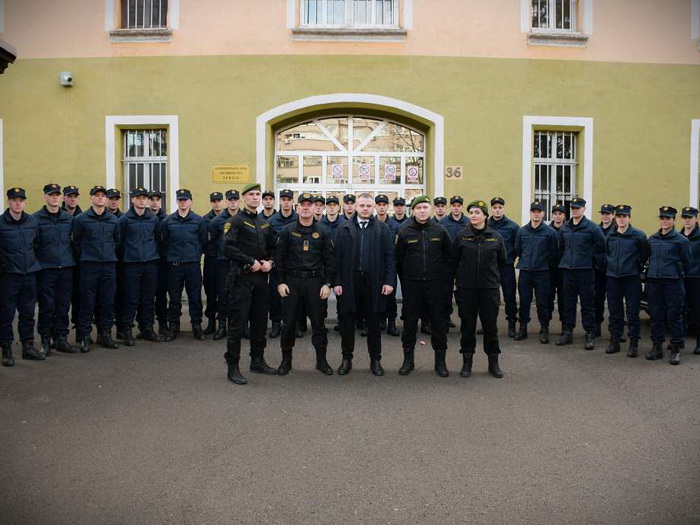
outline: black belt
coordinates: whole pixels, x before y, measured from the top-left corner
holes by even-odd
[[[299,278],[319,277],[323,276],[323,272],[321,270],[307,271],[287,270],[285,273],[288,275]]]

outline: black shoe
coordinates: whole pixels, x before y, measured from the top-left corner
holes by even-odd
[[[700,355],[700,340],[699,338],[693,351],[694,355]]]
[[[669,363],[673,365],[679,365],[681,362],[681,350],[679,345],[677,345],[673,344],[672,346],[671,344],[671,354],[670,358]]]
[[[360,331],[360,336],[363,337],[367,337],[368,333],[368,331],[366,325],[364,325],[362,329]]]
[[[620,344],[620,339],[619,337],[615,337],[613,336],[609,344],[606,349],[605,353],[608,354],[612,354],[620,352],[621,349]]]
[[[112,338],[111,331],[107,330],[102,330],[99,334],[99,343],[102,347],[110,349],[115,349],[120,348]]]
[[[277,375],[287,375],[292,369],[292,357],[291,353],[283,356],[282,360],[277,370]]]
[[[302,321],[298,321],[297,326],[298,329],[303,333],[307,332],[308,330],[308,326],[306,320]]]
[[[502,378],[504,375],[499,366],[499,359],[498,355],[488,355],[488,361],[489,363],[488,370],[491,375],[496,378]]]
[[[429,321],[422,321],[421,324],[420,333],[428,335],[432,335],[432,329],[431,325]]]
[[[514,320],[509,320],[508,323],[508,330],[507,334],[509,338],[514,338],[516,335],[516,321]]]
[[[167,322],[159,322],[158,325],[158,334],[162,337],[168,336],[169,334],[169,330]]]
[[[208,317],[207,325],[205,329],[204,330],[204,335],[213,335],[216,331],[216,324],[215,317]]]
[[[587,350],[593,350],[595,346],[595,341],[594,332],[586,332],[585,337],[585,342],[584,349]]]
[[[352,360],[343,358],[342,362],[340,366],[337,371],[338,375],[347,375],[352,369]]]
[[[548,328],[541,328],[539,334],[539,339],[541,344],[549,344],[549,332]]]
[[[250,371],[253,372],[268,375],[277,375],[277,369],[269,366],[265,361],[263,357],[253,358],[250,365]]]
[[[118,329],[116,332],[116,340],[121,340],[123,341],[125,337],[125,332],[122,330]],[[98,331],[98,344],[101,344],[101,340],[99,339],[101,336]]]
[[[137,339],[142,339],[147,341],[156,342],[162,342],[163,338],[154,331],[152,326],[146,326],[140,329],[137,335]]]
[[[91,340],[89,336],[84,336],[84,337],[80,339],[80,345],[79,349],[81,353],[87,353],[91,350],[90,349]]]
[[[271,330],[269,334],[269,338],[272,339],[280,337],[281,333],[281,322],[279,321],[273,321],[272,324]]]
[[[123,331],[122,332],[122,340],[125,346],[130,347],[134,346],[135,342],[131,328],[128,329]]]
[[[564,330],[561,336],[556,342],[556,346],[562,346],[569,345],[573,343],[573,336],[572,331],[568,330]]]
[[[380,329],[381,331],[385,331],[387,328],[387,320],[386,318],[382,318],[380,321]]]
[[[398,373],[403,376],[407,375],[415,369],[414,358],[414,349],[404,349],[404,359],[401,367]]]
[[[366,328],[366,321],[363,319],[358,319],[356,323],[356,328],[359,330],[365,330]]]
[[[449,322],[449,328],[456,328],[457,325],[451,320]]]
[[[478,334],[476,335],[483,335],[484,333],[484,332],[483,328],[478,328],[476,333]]]
[[[328,363],[326,357],[327,352],[326,348],[316,348],[316,370],[320,371],[325,375],[333,375],[333,370]]]
[[[396,321],[394,320],[389,320],[387,324],[387,328],[386,330],[387,334],[394,337],[398,337],[400,334],[398,328],[397,330]]]
[[[380,360],[371,359],[370,365],[370,369],[373,375],[378,376],[382,376],[384,375],[384,371],[381,365],[381,364]]]
[[[663,359],[663,343],[654,343],[652,348],[650,352],[646,356],[646,360],[658,360]]]
[[[520,341],[528,338],[527,328],[527,324],[524,323],[520,323],[520,326],[517,332],[514,337],[515,342],[516,341]]]
[[[227,333],[227,321],[221,321],[218,323],[218,327],[215,332],[212,339],[217,341],[225,338]]]
[[[249,340],[250,338],[250,329],[248,324],[246,322],[246,324],[243,331],[242,337],[245,339]]]
[[[169,341],[173,341],[179,336],[180,332],[180,324],[178,323],[171,323],[169,324],[168,335],[168,339]]]
[[[304,334],[302,330],[301,330],[297,327],[295,330],[295,339],[298,339],[303,338]]]
[[[44,360],[46,356],[35,347],[33,339],[26,341],[22,341],[22,359],[27,360]]]
[[[12,348],[11,344],[2,345],[2,366],[7,367],[14,366],[15,362],[12,353]]]
[[[79,349],[69,343],[66,336],[58,336],[55,341],[55,351],[63,353],[77,353]]]
[[[238,363],[229,363],[228,366],[227,379],[234,383],[234,384],[241,385],[247,384],[247,380],[240,372]]]
[[[620,335],[619,341],[620,339],[620,343],[624,343],[627,342],[627,338],[625,334]]]
[[[46,357],[50,356],[52,347],[51,338],[50,336],[46,336],[41,338],[42,343],[39,351]]]
[[[628,352],[627,351],[627,356],[631,358],[636,358],[638,355],[638,341],[634,339],[631,339],[629,343]]]
[[[444,350],[435,350],[435,364],[434,368],[439,377],[449,377],[449,372],[446,366],[446,349]]]
[[[337,332],[341,331],[340,330],[340,326],[338,322],[334,327],[333,330]]]
[[[192,324],[193,339],[202,341],[206,339],[206,336],[205,336],[201,327],[201,324],[194,324],[193,326]]]
[[[473,354],[463,353],[463,365],[460,374],[461,377],[466,378],[470,377],[472,369],[473,361]]]
[[[602,335],[601,326],[602,325],[598,324],[595,331],[594,337],[601,337]]]

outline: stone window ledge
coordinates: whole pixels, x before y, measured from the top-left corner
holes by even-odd
[[[111,42],[119,43],[140,42],[172,42],[172,30],[168,28],[158,28],[156,29],[116,29],[109,32]]]
[[[559,46],[574,47],[586,47],[589,37],[589,36],[582,33],[574,32],[569,33],[557,32],[533,32],[528,33],[528,44],[533,45]]]
[[[292,29],[293,40],[304,41],[354,41],[401,42],[406,40],[408,30],[400,28],[328,28],[306,27],[297,27]]]

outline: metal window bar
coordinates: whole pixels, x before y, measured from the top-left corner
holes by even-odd
[[[124,135],[124,155],[123,159],[124,179],[124,190],[127,195],[133,188],[144,187],[150,191],[159,191],[163,193],[163,210],[167,207],[167,129],[153,129],[151,130],[125,130]]]
[[[534,148],[533,155],[535,179],[533,197],[544,203],[546,220],[551,220],[551,208],[555,203],[564,205],[576,195],[577,138],[577,132],[537,131],[534,135]]]
[[[574,31],[576,28],[576,17],[577,5],[576,0],[531,0],[531,25],[532,29],[536,29],[556,31]]]
[[[338,26],[358,27],[397,26],[397,0],[303,0],[301,18],[302,24],[312,26]]]
[[[146,29],[167,28],[167,18],[168,0],[122,0],[122,27],[126,29]]]

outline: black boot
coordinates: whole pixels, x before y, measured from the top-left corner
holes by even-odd
[[[125,336],[124,330],[118,328],[116,331],[116,340],[124,340]],[[100,338],[101,336],[98,331],[98,344],[101,344],[101,340]]]
[[[515,335],[514,340],[519,341],[523,340],[528,338],[527,329],[527,324],[521,322],[520,325],[519,329]]]
[[[268,375],[277,375],[277,369],[271,367],[265,362],[264,357],[260,356],[261,357],[255,357],[251,359],[250,370],[252,372]]]
[[[627,355],[628,357],[632,358],[636,358],[638,355],[638,340],[636,339],[630,339],[629,344]]]
[[[216,322],[215,317],[208,317],[207,325],[205,329],[204,330],[204,334],[207,335],[213,335],[216,331]]]
[[[549,331],[548,327],[542,327],[540,330],[539,335],[539,339],[541,344],[549,344]]]
[[[287,375],[292,369],[292,351],[283,351],[282,356],[282,360],[277,370],[277,375]]]
[[[596,328],[594,335],[594,337],[601,337],[602,335],[601,324],[599,323]]]
[[[624,343],[627,342],[627,338],[624,332],[620,335],[620,343]]]
[[[242,335],[243,339],[249,340],[250,338],[250,330],[249,325],[247,322],[244,327],[243,333]]]
[[[227,321],[219,321],[218,326],[213,336],[213,339],[217,341],[225,338],[227,333]]]
[[[449,377],[449,372],[446,366],[446,349],[439,350],[435,350],[435,370],[439,377]]]
[[[338,375],[347,375],[352,369],[352,359],[348,359],[344,358],[343,359],[340,366],[337,371]]]
[[[392,336],[397,337],[400,335],[399,331],[397,328],[395,319],[390,319],[389,321],[388,319],[387,327],[386,331],[388,335]]]
[[[594,332],[586,332],[585,337],[585,342],[584,349],[589,350],[593,350],[595,346],[595,339]]]
[[[46,356],[46,357],[50,356],[51,352],[51,337],[49,336],[42,336],[41,339],[41,347],[40,352]]]
[[[278,338],[281,334],[281,322],[279,321],[273,321],[272,324],[271,330],[269,336],[270,339]]]
[[[137,334],[137,338],[153,342],[162,342],[163,338],[154,331],[152,326],[145,326],[141,327],[139,333]]]
[[[159,321],[158,324],[158,335],[160,335],[165,341],[165,337],[169,336],[169,330],[168,325],[166,321]]]
[[[180,330],[180,324],[178,323],[180,322],[176,323],[172,322],[174,323],[169,323],[168,328],[167,341],[173,341],[179,336]]]
[[[620,344],[620,338],[615,336],[612,336],[609,344],[606,349],[606,354],[612,354],[620,352],[621,349]]]
[[[491,375],[496,378],[502,378],[504,375],[499,366],[499,357],[497,353],[493,355],[489,355],[488,358],[489,365],[488,366],[488,370]]]
[[[80,340],[80,348],[79,348],[81,353],[88,353],[90,350],[90,346],[91,340],[89,336],[89,335],[81,337]]]
[[[508,320],[508,330],[507,334],[509,338],[514,338],[516,335],[516,321],[514,320]]]
[[[386,318],[382,318],[380,321],[380,325],[379,327],[381,331],[385,331],[387,328],[387,320]]]
[[[556,342],[556,346],[562,346],[569,345],[573,343],[573,336],[572,331],[564,329],[563,333],[560,337]]]
[[[55,349],[57,352],[68,353],[77,353],[79,349],[69,343],[66,336],[57,336],[55,343]]]
[[[472,369],[473,361],[473,353],[463,353],[463,365],[460,374],[461,377],[466,378],[470,377]]]
[[[99,333],[99,343],[102,347],[110,349],[116,349],[120,347],[116,343],[112,338],[111,334],[111,330],[103,329]]]
[[[370,364],[370,369],[373,375],[378,376],[383,376],[384,372],[383,368],[379,359],[372,359],[371,357]]]
[[[22,359],[27,360],[44,360],[46,356],[35,347],[33,339],[26,341],[22,341]]]
[[[15,362],[12,353],[12,344],[3,344],[2,347],[2,366],[7,367],[14,366]]]
[[[404,359],[401,367],[399,370],[399,374],[403,376],[407,375],[415,369],[414,358],[414,349],[410,348],[404,348],[403,353],[404,351]]]
[[[656,360],[663,359],[663,343],[657,343],[655,342],[650,352],[646,356],[646,360]]]
[[[424,320],[422,321],[421,322],[421,326],[420,333],[428,335],[432,335],[432,328],[429,320]]]
[[[327,361],[326,354],[327,356],[327,348],[316,348],[316,369],[321,372],[325,375],[333,375],[333,370]]]
[[[125,346],[130,347],[134,346],[135,342],[131,328],[129,328],[122,331],[122,340]]]
[[[204,334],[202,329],[201,324],[197,323],[192,325],[193,337],[196,340],[202,341],[206,339],[206,337]]]
[[[700,334],[699,334],[696,339],[696,344],[695,348],[693,352],[696,355],[700,355]],[[698,329],[699,331],[700,329],[700,328]]]
[[[234,358],[226,361],[228,367],[227,376],[228,380],[238,385],[242,385],[247,384],[247,380],[241,373],[239,369],[239,358]]]
[[[671,344],[671,354],[669,362],[673,365],[679,365],[681,362],[681,350],[680,345],[675,344]]]

